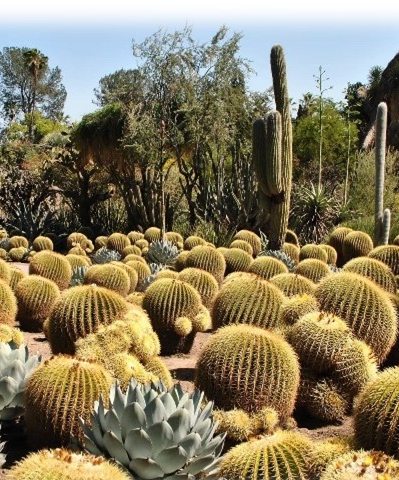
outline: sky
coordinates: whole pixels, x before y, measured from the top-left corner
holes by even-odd
[[[269,58],[270,47],[279,43],[285,48],[290,96],[297,102],[306,91],[316,93],[315,76],[321,64],[329,79],[327,84],[333,87],[328,94],[337,100],[343,99],[343,91],[348,82],[366,82],[369,69],[375,65],[385,66],[399,50],[399,1],[386,0],[383,9],[380,2],[352,1],[337,0],[326,5],[326,2],[282,0],[268,4],[267,0],[216,1],[148,0],[115,0],[104,3],[100,0],[69,0],[65,6],[42,0],[5,2],[0,2],[0,48],[11,46],[37,48],[48,56],[51,67],[58,65],[61,69],[67,93],[65,112],[74,122],[95,109],[93,90],[101,77],[122,68],[135,68],[135,62],[131,49],[132,38],[139,42],[161,28],[170,32],[192,25],[194,37],[200,41],[208,41],[222,24],[228,26],[232,32],[242,32],[240,55],[250,60],[254,72],[249,79],[249,89],[264,90],[271,85]]]

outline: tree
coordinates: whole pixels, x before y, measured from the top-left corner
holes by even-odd
[[[5,121],[10,122],[24,117],[29,119],[36,110],[51,119],[58,120],[62,119],[64,105],[66,97],[66,90],[62,83],[61,70],[57,67],[51,69],[48,64],[48,60],[39,50],[35,49],[12,47],[5,47],[0,54],[0,101],[1,115]]]
[[[121,69],[111,74],[107,75],[100,79],[98,88],[94,89],[95,97],[94,103],[101,107],[109,104],[120,103],[127,105],[133,102],[136,103],[143,97],[143,85],[141,76],[139,70],[129,70]]]

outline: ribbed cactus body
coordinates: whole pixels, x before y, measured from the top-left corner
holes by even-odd
[[[8,253],[9,259],[13,262],[22,262],[25,260],[28,253],[28,249],[23,246],[19,246],[21,247],[15,247],[10,249]],[[32,255],[35,252],[31,252]]]
[[[131,477],[117,466],[100,457],[96,457],[91,455],[72,452],[64,449],[56,449],[54,450],[43,450],[29,455],[9,470],[6,475],[5,480],[108,480],[131,480]]]
[[[107,241],[108,237],[106,236],[97,236],[94,243],[95,244],[95,248],[98,249],[105,247],[106,247],[107,243]]]
[[[327,264],[323,261],[317,259],[311,258],[303,260],[294,268],[294,273],[301,275],[311,280],[312,282],[317,283],[323,278],[331,273],[329,268]]]
[[[130,261],[136,261],[146,264],[146,260],[140,255],[134,254],[128,254],[127,256],[123,258],[122,262],[125,263],[129,262]]]
[[[89,268],[85,274],[84,283],[87,284],[94,284],[114,291],[125,297],[130,291],[130,279],[128,273],[123,269],[118,266],[107,263],[109,264],[95,265]]]
[[[161,229],[157,227],[150,227],[146,229],[144,233],[144,239],[148,241],[150,243],[156,241],[161,240],[162,236],[161,233]]]
[[[91,266],[91,262],[89,257],[80,255],[70,254],[66,254],[65,259],[70,263],[71,267],[73,271],[76,267],[89,267]]]
[[[167,241],[171,243],[177,247],[181,250],[183,248],[184,240],[183,236],[177,232],[171,231],[167,232],[166,231],[165,237]]]
[[[138,247],[134,245],[129,245],[122,250],[121,255],[122,253],[122,258],[124,258],[129,255],[132,254],[141,256],[141,249]]]
[[[174,270],[166,269],[162,269],[164,270],[160,270],[156,275],[156,278],[157,280],[163,278],[169,278],[174,279],[179,277],[179,273]]]
[[[67,238],[67,246],[69,249],[77,245],[79,245],[84,246],[86,243],[88,239],[86,235],[80,232],[72,232]]]
[[[399,275],[399,246],[393,245],[382,245],[384,246],[379,246],[373,249],[368,255],[369,257],[380,261],[384,263],[391,269],[395,276]]]
[[[149,266],[144,262],[136,260],[131,261],[130,259],[126,264],[127,265],[135,270],[137,274],[137,282],[136,289],[141,292],[144,288],[146,278],[150,276],[151,275],[151,271]]]
[[[126,272],[129,278],[130,282],[130,288],[128,293],[130,293],[134,292],[137,286],[138,282],[138,274],[136,270],[132,267],[122,262],[117,261],[113,261],[109,264],[120,268]]]
[[[176,258],[174,266],[175,270],[179,272],[182,270],[186,268],[186,260],[189,253],[189,250],[183,250]]]
[[[316,284],[310,280],[300,275],[293,273],[285,273],[274,276],[269,281],[278,288],[279,288],[282,293],[287,296],[290,297],[297,295],[301,295],[305,294],[312,295],[314,294],[316,288]]]
[[[194,235],[187,237],[184,241],[184,250],[190,250],[196,246],[204,245],[206,244],[206,240],[201,237]]]
[[[391,270],[387,265],[380,261],[369,257],[359,257],[350,261],[344,265],[343,270],[361,275],[368,278],[376,283],[386,291],[392,294],[396,294],[396,284],[395,277]]]
[[[126,297],[126,301],[131,304],[136,306],[140,306],[141,307],[143,302],[144,296],[144,292],[133,292]]]
[[[253,256],[253,248],[251,245],[251,244],[244,240],[240,240],[236,239],[238,240],[233,240],[230,245],[230,248],[237,248],[241,249],[250,255]]]
[[[288,242],[284,243],[281,250],[293,260],[295,264],[299,263],[300,248],[292,243],[286,243]]]
[[[287,229],[285,237],[285,243],[288,243],[299,247],[299,240],[297,235],[293,230]]]
[[[288,269],[285,264],[281,261],[273,257],[265,256],[260,256],[255,259],[251,265],[248,270],[251,273],[253,273],[266,280],[268,280],[276,275],[283,273],[288,273]]]
[[[23,247],[26,249],[30,248],[29,247],[29,242],[25,237],[21,236],[12,236],[9,240],[9,245],[10,249],[15,248]]]
[[[299,254],[300,261],[311,258],[313,259],[317,259],[326,263],[327,263],[328,257],[327,253],[325,251],[320,245],[312,244],[307,244],[303,246],[302,246],[300,250],[300,256]]]
[[[106,244],[107,249],[114,250],[121,254],[125,247],[127,247],[131,245],[129,238],[125,235],[121,233],[113,233],[108,237],[107,242],[107,246]]]
[[[311,440],[299,433],[279,431],[273,435],[254,441],[243,443],[230,450],[222,459],[220,465],[220,477],[230,480],[302,480],[310,478],[311,471],[314,460],[313,454],[313,446]]]
[[[0,260],[0,280],[1,280],[8,284],[10,282],[11,278],[11,268],[7,262],[1,259]]]
[[[16,267],[11,267],[11,277],[9,283],[9,284],[14,292],[17,285],[21,280],[27,276],[25,272],[20,269]]]
[[[49,251],[40,251],[31,260],[29,267],[29,273],[42,276],[55,282],[61,290],[68,288],[72,275],[72,269],[70,264],[65,257],[57,253]]]
[[[280,323],[280,310],[284,297],[280,290],[270,283],[258,277],[248,281],[238,278],[223,286],[214,301],[212,312],[213,326],[215,329],[232,324],[244,324],[257,326],[265,328],[271,328],[278,327]]]
[[[316,299],[311,295],[305,294],[297,295],[284,299],[280,312],[281,316],[281,321],[283,326],[289,326],[293,325],[303,316],[309,313],[313,312],[318,311],[318,305]]]
[[[321,244],[319,245],[327,254],[327,263],[330,265],[336,265],[338,257],[337,250],[336,252],[335,248],[330,245],[326,244]]]
[[[14,294],[10,286],[4,281],[0,279],[0,323],[9,325],[13,325],[15,321],[17,312],[17,302]]]
[[[43,323],[50,314],[54,306],[60,295],[60,291],[57,285],[51,280],[35,275],[30,275],[19,282],[15,290],[15,294],[18,304],[18,310],[17,319],[20,323],[21,328],[26,331],[35,332],[42,332]]]
[[[142,232],[136,231],[132,231],[127,234],[127,235],[132,245],[134,245],[136,241],[144,238],[144,234]]]
[[[384,101],[378,104],[375,125],[375,174],[376,178],[375,183],[375,215],[374,238],[376,245],[380,245],[383,244],[384,231],[384,193],[385,171],[386,142],[387,126],[388,118],[387,105]]]
[[[226,267],[226,263],[223,255],[213,247],[207,246],[198,246],[191,249],[185,260],[185,267],[199,268],[208,272],[212,274],[220,284],[222,282]]]
[[[32,244],[33,248],[35,251],[48,250],[53,250],[54,248],[52,240],[48,237],[44,236],[38,236],[33,240]]]
[[[340,272],[329,276],[323,279],[318,286],[315,294],[322,311],[329,312],[343,318],[358,338],[365,341],[372,349],[378,361],[382,362],[389,352],[395,340],[397,332],[397,323],[395,310],[387,293],[370,280],[357,274],[346,272]]]
[[[98,287],[94,285],[72,287],[65,292],[64,291],[56,303],[49,318],[48,327],[48,337],[51,347],[53,353],[66,353],[73,354],[75,350],[75,344],[76,340],[96,331],[102,325],[107,325],[115,321],[123,318],[128,309],[128,305],[122,297],[116,293],[102,287]]]
[[[344,241],[346,236],[353,231],[351,228],[345,227],[338,227],[333,230],[329,237],[328,244],[336,250],[337,254],[337,261],[336,263],[339,268],[345,263],[343,249]]]
[[[343,245],[343,250],[344,258],[346,262],[354,258],[366,256],[373,250],[373,242],[371,238],[367,233],[359,231],[354,231],[349,233],[345,237]]]
[[[225,272],[227,274],[238,271],[247,271],[250,267],[253,261],[252,256],[248,253],[239,248],[234,248],[230,247],[230,248],[226,250],[223,254],[226,263],[226,267]]]
[[[218,330],[208,341],[201,351],[196,367],[196,386],[204,391],[207,398],[214,401],[217,407],[227,410],[235,408],[240,408],[248,412],[257,411],[264,407],[274,408],[282,421],[291,415],[294,407],[299,381],[299,366],[297,358],[291,346],[279,336],[267,330],[247,325],[233,325]]]
[[[253,252],[253,256],[257,256],[260,252],[262,248],[261,240],[260,239],[258,235],[248,230],[241,230],[235,234],[233,240],[242,240],[247,242],[252,246]]]
[[[205,307],[210,308],[219,290],[219,287],[217,282],[213,275],[203,270],[195,268],[186,268],[179,273],[177,278],[180,280],[190,284],[197,290],[201,297],[202,302]]]

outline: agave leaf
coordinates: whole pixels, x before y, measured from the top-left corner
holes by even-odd
[[[171,427],[166,420],[160,422],[153,425],[147,429],[147,433],[150,438],[152,445],[152,449],[153,455],[158,454],[162,449],[167,448],[173,445],[173,431]]]
[[[4,377],[0,379],[0,410],[6,406],[12,399],[18,390],[18,383],[11,377]]]
[[[201,422],[209,418],[212,413],[213,409],[213,402],[208,402],[208,403],[204,408],[198,418],[198,422]]]
[[[97,456],[101,456],[104,454],[103,453],[97,446],[96,442],[93,442],[92,439],[85,435],[84,440],[84,447],[87,451],[93,455]],[[104,445],[102,445],[102,448],[104,448]]]
[[[165,408],[166,415],[167,419],[168,419],[171,414],[176,410],[176,404],[171,394],[167,392],[163,395],[160,398]]]
[[[19,360],[14,360],[5,367],[2,372],[2,376],[9,377],[13,378],[18,384],[24,379],[25,375],[25,367],[23,363]]]
[[[197,423],[193,429],[193,431],[199,433],[200,437],[202,438],[207,435],[208,432],[212,429],[213,423],[211,418],[209,418],[201,422],[197,422]]]
[[[155,461],[150,458],[137,458],[130,461],[129,466],[129,470],[144,480],[151,480],[165,477],[162,469]]]
[[[129,431],[146,426],[146,416],[144,411],[138,402],[134,402],[126,407],[122,415],[121,422],[122,438],[125,440],[129,432]]]
[[[105,416],[106,426],[105,431],[110,431],[120,440],[118,441],[122,441],[121,430],[121,426],[119,421],[118,418],[113,410],[109,410],[106,414]]]
[[[102,396],[100,396],[97,408],[98,408],[97,412],[101,427],[103,431],[106,431],[107,427],[105,417],[106,409],[105,409],[103,400]]]
[[[225,434],[221,434],[214,438],[202,448],[196,453],[200,455],[201,456],[207,456],[213,453],[218,449],[220,445],[221,445],[223,449],[223,446],[225,438]]]
[[[130,460],[128,456],[124,447],[115,435],[111,432],[105,432],[103,439],[104,445],[108,452],[111,457],[121,464],[126,467],[129,465]]]
[[[187,452],[180,446],[175,446],[164,450],[159,453],[154,459],[161,467],[163,471],[167,474],[175,472],[183,467],[186,463],[188,459]]]
[[[152,446],[151,439],[143,429],[139,428],[138,429],[130,430],[125,440],[124,445],[131,459],[140,458],[148,458],[152,456]]]
[[[207,456],[202,456],[198,458],[193,460],[184,470],[188,473],[193,475],[197,475],[199,473],[203,472],[205,468],[209,467],[214,462],[215,458],[212,454]]]
[[[163,404],[159,397],[157,397],[149,403],[144,410],[147,418],[147,425],[150,426],[163,420],[166,420],[167,417],[164,405]]]
[[[189,458],[194,456],[197,452],[201,445],[201,438],[199,434],[194,432],[191,432],[179,442],[179,445],[183,447],[185,451],[186,451]]]
[[[112,398],[110,398],[110,402],[112,405],[113,409],[119,420],[120,420],[124,410],[125,405],[124,400],[125,398],[120,388],[119,384],[116,383],[114,387],[111,391],[112,392],[113,392]]]
[[[188,412],[183,409],[179,409],[169,417],[168,422],[174,432],[174,442],[176,443],[180,442],[180,440],[186,436],[189,431],[190,427],[190,416]]]

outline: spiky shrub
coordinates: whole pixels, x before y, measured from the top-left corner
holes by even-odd
[[[197,246],[190,250],[186,258],[185,263],[185,267],[199,268],[203,270],[207,271],[213,275],[219,283],[221,283],[225,272],[226,264],[224,257],[221,253],[214,248],[209,246],[203,245],[205,246]]]
[[[213,468],[223,448],[224,435],[214,436],[214,422],[212,418],[212,403],[202,407],[203,394],[198,391],[186,395],[178,384],[167,390],[161,383],[142,385],[132,381],[124,395],[116,384],[111,388],[109,405],[101,398],[94,405],[91,426],[82,421],[84,433],[83,445],[91,453],[112,458],[129,470],[137,480],[163,478],[168,479],[179,478],[183,480],[196,478],[199,473],[205,474]],[[111,432],[108,425],[111,418],[120,419]]]
[[[72,452],[65,449],[57,449],[53,450],[44,450],[30,454],[7,472],[6,480],[84,480],[128,480],[132,478],[121,469],[100,457],[91,456],[93,455]]]
[[[96,331],[102,325],[108,325],[114,321],[122,319],[128,310],[128,305],[122,297],[116,293],[102,287],[98,287],[94,285],[85,285],[71,288],[63,293],[54,306],[50,315],[47,328],[48,338],[53,354],[64,353],[74,354],[76,340]]]
[[[253,256],[253,247],[247,241],[243,240],[233,240],[230,245],[230,248],[238,248],[244,251],[250,255]]]
[[[20,269],[16,267],[11,267],[11,278],[9,284],[9,285],[14,292],[16,287],[19,282],[20,281],[28,275],[25,272]]]
[[[230,480],[274,480],[301,479],[310,478],[311,469],[314,461],[312,442],[305,436],[296,432],[289,432],[279,431],[271,436],[262,438],[258,440],[244,443],[233,448],[222,458],[218,472],[220,477]]]
[[[193,235],[186,238],[183,245],[185,251],[186,250],[190,250],[196,246],[203,245],[207,244],[206,243],[206,240],[198,236]]]
[[[129,239],[126,235],[125,235],[121,233],[113,233],[108,237],[107,242],[107,246],[106,244],[107,249],[116,251],[120,254],[122,253],[123,249],[132,244],[131,243]]]
[[[127,234],[127,235],[132,245],[134,245],[136,241],[144,238],[144,234],[141,232],[136,231],[132,231]]]
[[[146,282],[147,278],[152,275],[153,272],[152,272],[150,268],[147,264],[137,260],[133,260],[135,261],[128,261],[126,264],[135,270],[137,274],[138,278],[136,289],[139,291],[144,291],[147,285]]]
[[[122,258],[125,258],[127,255],[132,254],[141,256],[141,249],[138,247],[134,245],[130,245],[126,247],[125,247],[122,252]]]
[[[11,420],[21,415],[24,411],[24,393],[27,381],[29,377],[41,361],[41,357],[35,356],[29,356],[28,348],[23,344],[18,346],[11,337],[11,342],[5,343],[1,341],[0,346],[0,421]]]
[[[12,236],[9,241],[10,250],[12,248],[24,247],[26,249],[30,248],[29,247],[29,242],[25,237],[21,236]]]
[[[372,349],[378,362],[382,362],[386,357],[394,343],[397,331],[396,313],[388,294],[373,282],[362,276],[348,272],[339,272],[331,275],[323,279],[317,287],[315,294],[322,311],[329,312],[340,317],[347,323],[358,338],[365,341]]]
[[[96,237],[96,238],[94,242],[95,248],[95,249],[99,249],[103,247],[106,247],[108,238],[107,236],[100,236]]]
[[[182,270],[186,268],[186,260],[189,253],[189,251],[187,250],[183,250],[176,258],[174,267],[176,271],[180,272]]]
[[[91,258],[94,264],[103,264],[108,263],[112,261],[119,261],[121,258],[121,254],[115,250],[109,249],[106,247],[102,247],[93,254]]]
[[[11,278],[11,267],[2,259],[0,259],[0,280],[1,280],[8,284],[10,282]]]
[[[49,251],[40,251],[31,260],[29,266],[29,273],[42,276],[55,282],[61,290],[68,288],[72,275],[72,269],[70,263],[60,254]]]
[[[291,346],[279,336],[267,330],[247,325],[233,325],[219,329],[208,341],[201,352],[196,367],[196,386],[205,392],[206,397],[214,401],[217,407],[227,410],[235,408],[240,408],[248,412],[257,411],[264,407],[270,407],[276,410],[281,421],[289,417],[293,411],[299,383],[299,364],[295,353]]]
[[[137,286],[138,282],[138,275],[135,269],[132,267],[122,262],[118,262],[114,261],[116,262],[111,262],[110,264],[122,269],[126,272],[129,278],[130,282],[130,288],[128,293],[130,293],[134,292]]]
[[[197,290],[201,297],[202,302],[205,307],[210,308],[219,290],[218,284],[215,278],[209,273],[203,270],[194,268],[186,268],[181,271],[178,275],[178,279],[187,283],[193,286]]]
[[[380,261],[384,263],[391,269],[395,276],[399,275],[399,246],[393,245],[382,245],[384,246],[379,246],[375,248],[369,253],[369,257]]]
[[[330,245],[326,244],[320,244],[319,246],[326,252],[327,256],[327,263],[330,265],[336,265],[338,256],[336,251],[335,248]]]
[[[300,249],[299,247],[290,243],[284,243],[282,249],[283,252],[289,257],[293,260],[294,264],[295,264],[299,263],[299,259]]]
[[[270,283],[276,286],[285,295],[289,297],[306,294],[311,295],[315,293],[316,288],[316,284],[310,280],[300,275],[293,273],[285,273],[274,276],[270,279]]]
[[[223,286],[215,299],[212,311],[213,326],[215,329],[232,324],[241,324],[252,325],[267,328],[271,328],[278,327],[280,323],[280,309],[284,299],[283,294],[273,285],[258,277],[248,281],[238,278]]]
[[[156,240],[151,243],[147,252],[146,257],[148,263],[152,263],[161,264],[167,266],[172,266],[175,260],[179,253],[178,248],[170,242],[166,240]]]
[[[144,233],[144,238],[149,244],[155,241],[161,240],[162,236],[161,229],[157,227],[150,227],[146,229]]]
[[[307,278],[311,280],[312,282],[317,283],[323,278],[331,273],[328,265],[324,262],[317,259],[309,258],[304,260],[303,260],[295,267],[294,272]]]
[[[0,323],[4,324],[13,325],[15,321],[17,312],[17,302],[14,294],[11,288],[7,283],[0,279]]]
[[[25,418],[29,442],[36,448],[64,446],[68,445],[73,437],[84,438],[79,422],[79,417],[89,420],[93,403],[101,394],[106,400],[112,381],[112,377],[103,367],[95,363],[80,361],[74,358],[65,356],[56,356],[46,361],[29,377],[25,392]]]
[[[344,258],[343,249],[344,241],[346,236],[353,231],[351,228],[345,227],[336,227],[331,233],[328,240],[328,244],[336,250],[337,254],[337,261],[336,263],[338,267],[342,266],[345,262]]]
[[[125,297],[130,292],[130,280],[126,271],[116,265],[108,264],[96,265],[89,268],[85,275],[84,284],[94,284],[114,291]]]
[[[362,478],[367,479],[371,479],[392,480],[399,477],[399,462],[382,452],[374,451],[352,451],[336,457],[327,467],[321,476],[319,480],[349,480]]]
[[[359,231],[355,231],[348,233],[345,237],[343,245],[343,253],[345,262],[358,257],[367,256],[373,249],[373,242],[371,238],[367,233]]]
[[[299,254],[300,261],[311,258],[313,259],[317,259],[326,263],[327,263],[328,258],[327,254],[323,248],[319,245],[313,244],[307,244],[300,248],[300,256]]]
[[[89,267],[91,266],[91,262],[89,258],[90,257],[72,254],[66,254],[65,258],[70,264],[73,270],[77,267]]]
[[[395,278],[390,268],[382,262],[373,258],[367,257],[359,257],[349,261],[349,262],[344,265],[343,270],[349,272],[358,274],[368,278],[376,283],[386,291],[392,294],[396,294],[396,290],[397,290]]]
[[[239,248],[228,248],[223,254],[226,264],[226,268],[225,272],[226,274],[238,271],[247,271],[251,265],[253,260],[251,255],[243,250]]]
[[[316,300],[314,296],[306,294],[296,295],[292,297],[285,298],[280,309],[281,321],[282,324],[288,326],[294,325],[301,317],[309,313],[314,312],[318,310],[318,305]]]
[[[245,241],[250,244],[253,250],[253,254],[255,257],[259,254],[262,249],[262,246],[260,237],[256,234],[255,233],[248,230],[241,230],[235,234],[233,238],[233,240],[241,240]]]
[[[163,355],[190,351],[196,331],[205,331],[211,327],[211,323],[209,314],[202,305],[200,296],[196,289],[189,284],[177,279],[160,279],[149,286],[145,293],[143,303],[143,307],[147,312],[151,320],[154,329],[159,337],[161,344],[161,351]]]
[[[15,290],[15,295],[17,300],[18,306],[17,320],[23,330],[33,332],[41,332],[43,327],[44,320],[48,317],[60,295],[60,291],[57,285],[51,280],[35,275],[30,275],[19,282]]]
[[[255,259],[251,265],[248,270],[251,273],[253,273],[266,280],[268,280],[274,276],[283,273],[288,273],[288,269],[285,264],[281,261],[273,257],[266,256],[262,256]]]

